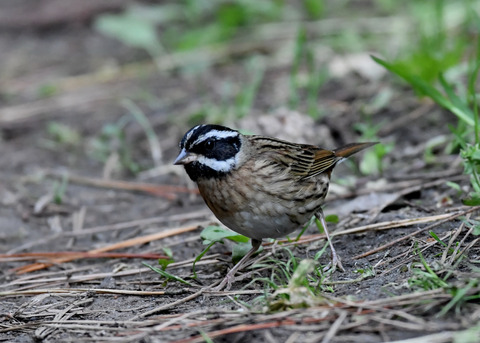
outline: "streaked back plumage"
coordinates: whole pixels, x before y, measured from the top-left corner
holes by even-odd
[[[330,176],[335,165],[351,155],[376,143],[354,143],[332,150],[323,149],[313,145],[298,144],[269,137],[255,135],[246,137],[234,130],[218,125],[201,125],[193,128],[185,134],[180,146],[186,153],[195,155],[195,161],[184,165],[189,177],[198,184],[200,192],[206,203],[219,220],[233,230],[249,237],[256,239],[281,237],[292,232],[309,220],[321,207],[328,190]]]

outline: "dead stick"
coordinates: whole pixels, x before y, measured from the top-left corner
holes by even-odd
[[[417,218],[411,218],[392,222],[392,221],[383,222],[360,226],[345,230],[331,233],[331,237],[334,237],[368,231],[380,231],[409,226],[416,224],[426,223],[446,218],[450,219],[456,214],[443,214],[439,215],[429,216]],[[325,234],[314,234],[302,236],[298,241],[286,240],[288,239],[277,240],[278,243],[282,243],[282,246],[289,246],[309,243],[326,238]],[[275,244],[274,243],[267,242],[262,244],[264,247]]]
[[[74,294],[90,292],[97,294],[118,294],[129,295],[144,296],[161,295],[165,295],[169,293],[165,291],[138,291],[132,290],[112,289],[90,288],[70,288],[66,289],[56,288],[48,288],[46,289],[20,290],[14,291],[6,291],[0,292],[0,296],[26,296],[30,295],[51,294]]]
[[[429,230],[463,215],[465,215],[469,213],[474,212],[480,209],[480,206],[476,206],[466,211],[452,215],[450,218],[445,219],[421,229],[395,240],[388,243],[375,249],[371,250],[367,252],[353,257],[352,259],[359,259],[370,255],[383,250],[396,244],[404,240],[408,239],[417,235],[425,231]]]
[[[68,180],[72,182],[89,186],[130,191],[136,191],[148,193],[158,196],[164,197],[170,200],[176,199],[176,193],[198,193],[198,190],[194,189],[189,189],[185,187],[172,185],[162,185],[146,183],[124,181],[120,180],[112,180],[93,178],[86,177],[75,175],[67,174]],[[48,174],[55,177],[63,177],[63,175],[52,172]]]
[[[188,296],[168,304],[162,305],[161,306],[149,311],[145,312],[134,317],[130,319],[132,321],[147,317],[148,316],[171,308],[189,301],[198,297],[204,293],[203,289],[200,290]]]
[[[146,254],[138,253],[94,253],[78,251],[61,251],[57,252],[38,252],[26,253],[4,254],[0,254],[0,259],[24,258],[22,260],[44,258],[48,259],[57,258],[67,257],[84,258],[133,258],[156,259],[168,259],[168,257],[164,255],[151,253],[144,253]]]
[[[198,225],[194,226],[182,227],[153,234],[144,236],[138,237],[106,246],[89,251],[90,254],[101,253],[122,248],[138,245],[157,240],[183,233],[193,231],[197,229]],[[53,265],[53,263],[34,263],[23,267],[18,270],[16,274],[22,274],[27,273],[33,271],[40,270],[49,267]],[[55,259],[54,263],[62,263],[71,261],[77,258],[65,257],[63,258]]]
[[[206,335],[211,339],[226,335],[228,334],[244,332],[273,328],[285,326],[293,326],[298,325],[298,320],[295,318],[287,318],[285,319],[272,321],[268,322],[253,324],[241,324],[232,327],[210,332],[206,332]],[[321,318],[306,318],[302,320],[302,324],[314,324],[329,321],[333,319],[333,315]],[[205,340],[204,336],[199,335],[194,337],[174,341],[174,343],[191,343],[204,342]]]

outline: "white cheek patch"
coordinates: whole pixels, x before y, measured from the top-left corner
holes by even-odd
[[[226,131],[212,130],[199,137],[196,141],[191,144],[191,146],[194,146],[199,143],[208,139],[209,138],[213,137],[217,139],[220,139],[232,137],[238,137],[239,133],[235,131]]]
[[[234,157],[221,161],[203,156],[199,156],[197,160],[197,162],[206,166],[216,171],[221,172],[225,172],[225,173],[230,171],[234,168],[237,163],[237,159]]]

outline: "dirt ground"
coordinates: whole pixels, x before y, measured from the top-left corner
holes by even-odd
[[[101,2],[78,15],[73,0],[63,16],[38,9],[31,1],[3,1],[0,5],[1,18],[11,18],[0,25],[0,250],[1,254],[0,342],[201,342],[209,337],[216,342],[387,342],[425,336],[423,342],[449,342],[459,338],[454,334],[475,326],[480,319],[478,300],[438,315],[454,296],[445,288],[420,289],[412,286],[413,268],[422,269],[415,247],[422,249],[426,262],[435,265],[445,249],[430,236],[430,230],[441,238],[463,229],[461,217],[479,214],[462,205],[456,189],[446,186],[446,180],[469,185],[457,154],[446,155],[448,123],[455,123],[453,116],[414,94],[385,75],[371,79],[354,71],[329,79],[319,92],[318,103],[326,115],[315,121],[304,114],[304,104],[296,112],[284,109],[290,66],[278,61],[267,67],[249,115],[241,119],[225,118],[228,125],[258,133],[312,143],[330,148],[361,139],[356,123],[382,124],[377,134],[382,144],[394,143],[392,151],[383,159],[384,173],[361,176],[357,167],[363,155],[336,168],[325,212],[339,215],[339,223],[329,226],[346,271],[323,275],[320,298],[308,296],[300,303],[288,303],[264,280],[276,272],[285,283],[278,261],[313,258],[326,242],[315,227],[309,227],[303,238],[317,238],[304,243],[267,245],[257,257],[265,268],[251,270],[227,292],[211,292],[203,288],[221,279],[232,265],[230,259],[231,243],[215,245],[197,265],[198,280],[192,279],[192,260],[205,248],[200,237],[201,228],[216,222],[181,167],[171,165],[184,131],[205,118],[205,104],[221,103],[226,80],[235,86],[249,81],[241,55],[234,51],[211,59],[209,68],[201,74],[187,73],[188,58],[159,72],[147,54],[100,35],[91,26],[92,18],[106,10]],[[189,281],[190,285],[167,279],[144,266],[144,262],[157,266],[158,255],[171,248],[175,262],[166,271]],[[465,275],[480,257],[477,243],[446,280],[462,289]],[[160,156],[152,158],[152,147],[141,125],[131,116],[132,104],[147,116],[158,138]],[[388,106],[367,111],[376,95],[387,91],[392,93]],[[142,171],[136,174],[118,165],[138,166]],[[318,259],[321,265],[329,263],[329,250]],[[445,276],[449,269],[438,265],[438,275]],[[112,7],[122,8],[129,1],[117,1]],[[72,257],[66,252],[91,252]],[[268,50],[260,52],[268,59],[272,51]],[[38,13],[35,19],[25,9]],[[463,244],[474,241],[470,235]]]

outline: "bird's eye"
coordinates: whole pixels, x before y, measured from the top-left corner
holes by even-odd
[[[214,148],[215,144],[213,140],[209,140],[205,142],[205,148],[209,149],[210,150]]]

